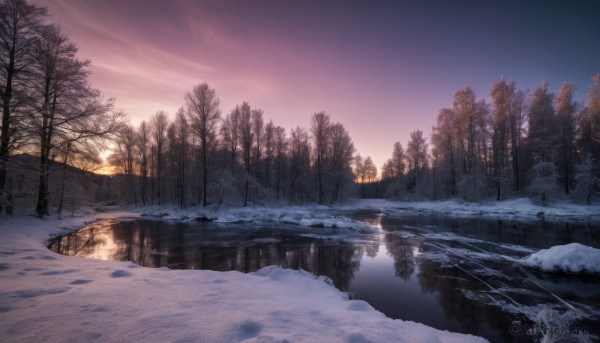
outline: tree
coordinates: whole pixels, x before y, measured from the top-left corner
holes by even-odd
[[[599,169],[596,162],[592,158],[591,153],[587,153],[585,157],[582,159],[581,163],[576,166],[576,173],[575,177],[577,182],[577,189],[580,194],[586,199],[586,204],[591,204],[591,198],[592,194],[600,188],[600,177],[596,176]]]
[[[27,3],[25,0],[1,0],[0,5],[0,96],[2,102],[2,117],[0,139],[0,214],[6,200],[6,178],[10,152],[11,137],[17,130],[10,127],[13,122],[13,97],[15,93],[20,91],[26,70],[34,64],[35,51],[39,37],[39,33],[46,15],[46,8]]]
[[[370,157],[367,157],[364,162],[363,169],[363,176],[361,177],[364,182],[369,183],[376,181],[377,177],[377,168]]]
[[[264,146],[264,126],[263,111],[260,109],[255,109],[251,111],[252,129],[254,140],[252,153],[254,161],[254,173],[257,180],[260,180],[262,176],[261,173],[261,162]]]
[[[108,159],[109,164],[112,165],[116,172],[126,176],[126,184],[127,192],[129,199],[127,200],[131,203],[136,203],[136,192],[134,188],[134,181],[133,177],[135,174],[134,165],[135,167],[135,152],[136,138],[135,129],[128,123],[120,127],[117,131],[115,135],[113,154]]]
[[[32,81],[30,88],[32,100],[30,105],[28,121],[30,128],[40,136],[40,157],[38,199],[36,212],[40,217],[48,214],[48,179],[50,156],[52,149],[58,146],[60,142],[66,143],[79,140],[105,136],[115,129],[122,119],[122,114],[111,112],[113,104],[112,99],[104,100],[99,91],[89,86],[87,68],[90,62],[78,60],[76,56],[77,48],[56,25],[50,25],[42,33],[41,40],[36,52],[38,58],[33,66]]]
[[[492,85],[491,90],[492,103],[493,107],[491,120],[492,126],[493,173],[496,186],[496,200],[500,200],[504,181],[513,174],[506,175],[507,169],[510,169],[509,158],[509,119],[511,111],[511,103],[516,89],[515,82],[508,84],[502,76],[500,80]]]
[[[136,143],[136,154],[138,158],[138,163],[140,167],[140,194],[142,203],[145,207],[147,198],[148,167],[148,163],[149,139],[149,133],[148,126],[145,121],[142,121],[137,131]]]
[[[202,176],[203,186],[202,192],[203,198],[203,206],[207,207],[207,197],[208,175],[209,170],[208,161],[209,144],[212,137],[215,133],[220,116],[219,103],[215,90],[209,87],[208,83],[204,83],[195,86],[191,92],[186,93],[185,99],[187,110],[187,114],[191,124],[192,129],[199,139],[201,147]]]
[[[397,178],[403,176],[405,171],[405,153],[402,144],[399,142],[395,142],[393,147],[393,151],[391,161],[391,165],[393,176]]]
[[[527,115],[526,111],[525,92],[520,90],[513,93],[509,114],[509,128],[511,149],[512,167],[514,186],[514,190],[518,192],[522,189],[522,183],[524,178],[522,175],[524,170],[522,160],[524,155],[522,142],[523,138],[524,125]]]
[[[324,194],[324,187],[323,183],[324,173],[324,165],[329,146],[329,141],[330,121],[329,116],[324,112],[314,113],[311,119],[311,133],[313,140],[315,156],[315,161],[317,172],[317,195],[319,204],[323,204]]]
[[[298,195],[301,206],[304,202],[307,187],[306,182],[310,175],[310,148],[308,132],[305,129],[298,127],[291,130],[290,150],[290,166],[291,200],[293,203]]]
[[[427,166],[427,144],[421,130],[415,130],[410,135],[410,140],[408,144],[406,153],[407,155],[409,174],[409,182],[408,186],[416,192],[418,190],[417,184],[422,180],[424,172]]]
[[[156,160],[156,192],[159,206],[162,202],[162,198],[164,197],[164,192],[162,191],[164,187],[162,180],[163,180],[164,156],[165,148],[165,143],[167,140],[167,135],[168,121],[167,114],[163,111],[158,111],[150,120],[150,129]]]
[[[180,208],[186,207],[186,168],[188,167],[189,139],[189,133],[187,117],[183,108],[180,108],[177,112],[174,123],[172,124],[173,136],[171,143],[173,155],[173,159],[172,163],[175,169],[175,184],[178,195],[178,200]]]
[[[271,119],[265,127],[264,134],[264,149],[265,157],[264,162],[265,170],[264,185],[268,188],[272,187],[271,186],[272,170],[275,152],[275,126]]]
[[[235,106],[237,107],[225,117],[222,123],[221,128],[221,132],[222,140],[230,154],[230,163],[231,172],[234,173],[237,160],[237,153],[239,146],[239,132],[240,110],[239,106]]]
[[[240,108],[240,126],[242,146],[242,150],[243,162],[246,173],[245,183],[244,200],[244,207],[246,207],[248,203],[249,193],[249,186],[251,166],[252,147],[253,139],[253,134],[251,116],[251,110],[250,105],[245,101]]]
[[[275,183],[276,191],[276,199],[279,200],[280,196],[280,189],[284,179],[285,175],[285,169],[287,161],[287,152],[289,144],[287,139],[285,130],[283,127],[277,126],[274,130],[274,136],[276,156],[275,159],[276,179]]]
[[[533,193],[541,196],[542,203],[545,204],[548,195],[555,190],[556,176],[554,165],[554,159],[556,152],[557,123],[553,104],[554,96],[548,89],[548,82],[544,80],[538,89],[534,92],[529,111],[529,127],[528,138],[531,163],[531,172],[532,178],[530,189]]]
[[[352,181],[352,173],[351,166],[355,149],[349,134],[341,123],[335,123],[330,126],[331,147],[330,166],[330,172],[333,179],[333,188],[331,196],[331,203],[334,203],[338,201],[346,185]]]
[[[596,73],[592,79],[592,83],[589,87],[585,98],[586,102],[587,122],[586,132],[587,138],[587,143],[585,146],[586,151],[591,153],[593,160],[600,161],[600,73]]]
[[[455,113],[450,108],[444,108],[439,111],[433,131],[431,140],[433,147],[433,153],[437,158],[438,171],[442,174],[440,177],[446,180],[449,195],[454,196],[457,194],[456,184],[457,186],[457,167],[456,163],[457,157],[457,140],[462,139],[457,134],[456,130],[457,126]]]
[[[574,84],[565,81],[561,87],[556,98],[556,114],[558,127],[559,141],[558,156],[559,174],[564,187],[565,193],[569,195],[574,178],[574,167],[573,163],[574,157],[574,146],[576,126],[576,116],[577,106],[573,98],[576,88]]]

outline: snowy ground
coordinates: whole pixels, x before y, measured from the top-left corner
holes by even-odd
[[[484,342],[482,338],[437,330],[417,323],[389,319],[363,301],[351,300],[321,279],[307,273],[268,267],[254,274],[227,272],[157,269],[143,268],[128,262],[104,261],[63,256],[52,253],[46,247],[48,238],[77,228],[100,217],[135,216],[140,213],[122,212],[96,215],[90,214],[60,221],[53,219],[42,220],[32,217],[16,217],[10,220],[0,219],[0,340],[10,342],[141,341],[184,342]],[[272,220],[281,220],[289,215],[301,225],[333,225],[347,220],[328,216],[321,218],[302,218],[300,213],[287,210]],[[256,213],[247,215],[258,220]],[[233,215],[219,218],[239,218]]]
[[[364,199],[338,207],[343,210],[349,210],[378,211],[392,216],[409,215],[425,215],[429,214],[464,217],[498,218],[520,220],[533,220],[543,218],[551,220],[567,220],[600,222],[600,204],[587,205],[564,202],[557,202],[542,206],[534,203],[528,198],[515,199],[482,203],[461,202],[456,200],[412,202],[377,199]]]

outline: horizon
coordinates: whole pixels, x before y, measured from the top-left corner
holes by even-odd
[[[451,104],[454,92],[469,84],[480,98],[489,99],[489,86],[503,76],[521,89],[534,90],[545,78],[555,93],[565,80],[577,85],[576,100],[581,101],[595,73],[599,72],[600,47],[593,44],[594,35],[600,32],[600,24],[596,19],[600,4],[589,1],[570,3],[557,2],[523,2],[481,3],[473,1],[448,2],[438,1],[404,4],[383,1],[367,6],[361,2],[291,2],[261,1],[255,2],[119,1],[90,2],[39,0],[40,4],[48,7],[51,22],[58,23],[78,46],[81,58],[92,60],[90,82],[107,96],[116,98],[116,108],[128,113],[134,126],[163,109],[172,118],[183,102],[184,94],[197,84],[206,82],[217,91],[223,116],[244,101],[264,110],[266,119],[289,130],[295,126],[308,127],[312,113],[324,111],[349,131],[358,153],[372,158],[380,172],[383,164],[391,155],[395,141],[406,147],[410,132],[421,129],[428,139],[439,110]]]

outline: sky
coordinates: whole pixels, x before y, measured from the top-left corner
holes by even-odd
[[[394,142],[400,141],[405,147],[412,131],[419,129],[429,136],[439,110],[451,104],[455,92],[469,84],[479,97],[489,98],[490,85],[502,76],[514,80],[519,88],[533,90],[546,78],[555,93],[565,80],[577,84],[577,100],[582,100],[594,74],[600,72],[600,1],[468,1],[464,0],[414,1],[270,1],[114,0],[34,0],[48,8],[51,21],[58,23],[79,48],[79,58],[92,60],[90,82],[106,96],[116,98],[116,107],[128,113],[134,126],[162,109],[172,116],[183,103],[184,94],[199,83],[206,82],[217,91],[223,116],[246,100],[254,108],[264,109],[265,118],[289,130],[297,125],[308,128],[312,113],[324,111],[348,129],[359,154],[371,157],[379,169],[391,155]]]

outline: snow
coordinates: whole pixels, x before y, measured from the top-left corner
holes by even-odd
[[[33,217],[18,217],[0,220],[0,330],[3,340],[13,342],[134,341],[222,342],[485,342],[483,338],[437,330],[418,323],[387,318],[364,301],[352,300],[329,284],[328,280],[302,271],[287,270],[272,266],[251,274],[227,272],[143,268],[130,262],[107,261],[63,256],[50,252],[45,246],[49,238],[73,230],[99,218],[136,217],[140,213],[122,212],[118,213],[87,214],[74,218],[41,220]],[[314,220],[339,220],[325,216]],[[278,221],[290,213],[274,216]]]
[[[587,205],[564,202],[556,202],[542,206],[534,203],[528,198],[520,198],[507,200],[482,203],[464,202],[456,200],[411,202],[405,201],[396,201],[380,199],[362,199],[338,208],[342,210],[353,211],[371,211],[380,212],[391,216],[412,215],[441,215],[457,217],[476,217],[487,218],[531,220],[542,218],[553,220],[571,220],[600,221],[600,204]]]
[[[600,273],[600,249],[595,248],[583,245],[579,243],[571,243],[571,244],[555,246],[548,249],[541,250],[523,259],[522,263],[529,267],[540,269],[545,272],[587,273]]]
[[[251,223],[264,224],[268,223],[297,225],[320,228],[335,228],[351,230],[366,233],[375,232],[374,228],[361,222],[354,221],[346,217],[331,214],[331,208],[323,206],[309,205],[311,206],[287,206],[275,208],[271,207],[242,208],[204,209],[192,208],[184,209],[159,207],[139,208],[133,208],[128,210],[142,213],[142,216],[156,217],[168,220],[193,221],[202,218],[201,220],[208,220],[220,223]]]

